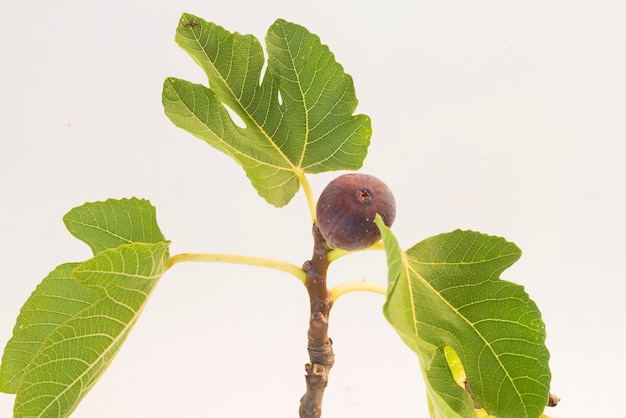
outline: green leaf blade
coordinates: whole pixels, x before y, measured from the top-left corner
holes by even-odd
[[[352,79],[335,60],[334,55],[327,46],[322,44],[318,36],[312,34],[302,27],[279,18],[270,28],[266,37],[269,58],[268,63],[268,71],[277,81],[290,127],[290,140],[285,142],[288,155],[292,155],[293,160],[307,172],[314,173],[340,169],[355,170],[360,168],[365,157],[371,134],[370,119],[364,115],[352,116],[358,104]],[[298,138],[297,142],[291,138]]]
[[[388,295],[384,308],[384,314],[406,343],[420,355],[421,342],[425,341],[435,348],[428,361],[420,358],[428,384],[442,397],[443,404],[435,405],[435,411],[450,407],[450,400],[458,397],[459,382],[455,381],[449,370],[430,367],[434,364],[445,364],[444,351],[448,346],[457,353],[464,367],[468,382],[478,403],[489,413],[496,416],[518,416],[539,417],[544,409],[548,399],[550,376],[548,365],[549,354],[545,346],[545,328],[539,311],[521,286],[498,279],[500,273],[516,261],[522,253],[515,245],[499,238],[468,231],[455,231],[424,240],[404,253],[387,249],[390,266],[390,281]],[[465,401],[454,409],[463,416],[458,408],[465,408],[472,400],[465,394]],[[382,228],[386,247],[391,232]]]
[[[97,301],[57,327],[52,331],[25,371],[15,401],[15,417],[42,416],[68,416],[107,368],[136,322],[152,291],[167,268],[168,254],[168,242],[163,242],[155,244],[134,243],[103,251],[74,269],[74,275],[79,282],[98,293],[99,297]]]
[[[156,221],[156,210],[148,200],[134,198],[117,200],[109,199],[103,202],[91,202],[72,209],[63,218],[65,224],[70,233],[90,246],[94,254],[104,250],[135,242],[142,242],[153,243],[166,241]]]
[[[252,36],[229,32],[219,26],[189,14],[182,15],[176,34],[176,41],[204,70],[209,80],[210,89],[170,77],[165,81],[163,89],[163,104],[165,112],[175,125],[186,130],[233,158],[242,166],[259,195],[275,206],[285,206],[299,189],[299,179],[303,174],[345,169],[352,170],[360,168],[366,155],[371,133],[370,119],[364,115],[352,116],[357,104],[352,79],[335,60],[327,46],[321,44],[320,39],[302,27],[280,19],[273,24],[267,34],[268,66],[265,75],[261,77],[265,57],[259,41]],[[233,110],[245,122],[245,127],[236,126],[225,107]]]
[[[261,136],[242,129],[235,125],[227,111],[218,100],[214,91],[204,86],[171,77],[165,80],[163,88],[163,102],[167,115],[175,125],[186,130],[237,161],[244,170],[259,194],[277,206],[285,206],[298,190],[299,186],[298,180],[287,160],[277,153],[273,145]]]
[[[72,272],[81,263],[68,263],[59,266],[48,275],[40,284],[22,307],[13,330],[13,336],[6,345],[0,370],[0,391],[13,394],[17,392],[24,371],[43,345],[45,340],[54,329],[61,324],[95,302],[98,298],[98,294],[95,290],[87,288],[74,279]]]
[[[395,237],[377,214],[376,223],[381,231],[382,238],[387,256],[389,282],[386,302],[383,309],[384,315],[397,332],[405,344],[417,354],[426,384],[426,389],[432,418],[465,417],[475,416],[474,406],[467,392],[458,385],[451,376],[442,348],[423,339],[418,332],[414,307],[412,303],[412,297],[398,297],[398,295],[411,295],[409,281],[404,279],[409,275],[406,254],[402,252]]]
[[[264,103],[271,103],[275,109],[278,101],[272,99],[271,80],[266,80],[269,84],[260,84],[260,78],[265,59],[261,44],[255,36],[229,32],[222,27],[190,14],[184,13],[181,18],[176,33],[175,40],[179,46],[189,54],[207,74],[212,89],[218,98],[238,113],[247,122],[257,125],[256,120],[263,120],[262,113],[257,113]]]
[[[44,279],[23,306],[15,326],[11,340],[7,343],[0,368],[0,390],[16,394],[14,417],[39,416],[68,416],[106,368],[131,330],[156,283],[167,267],[169,243],[165,240],[156,222],[156,210],[148,201],[134,198],[90,203],[71,210],[63,219],[72,234],[89,245],[95,254],[94,258],[83,263],[68,263],[59,266]]]
[[[521,252],[515,245],[500,238],[487,236],[469,231],[455,231],[425,240],[407,251],[410,273],[416,277],[414,288],[431,294],[421,304],[431,303],[440,305],[441,314],[434,316],[418,312],[419,334],[426,340],[453,347],[463,361],[469,382],[478,402],[491,414],[502,416],[540,416],[547,403],[550,375],[547,365],[549,355],[545,346],[545,328],[538,309],[521,286],[498,279],[499,275],[519,258]],[[443,334],[440,329],[453,330]]]

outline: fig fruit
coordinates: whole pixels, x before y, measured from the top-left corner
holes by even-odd
[[[381,236],[380,231],[374,222],[375,214],[380,214],[386,226],[391,226],[396,216],[395,200],[392,193],[385,183],[374,176],[356,173],[351,173],[340,176],[329,183],[320,195],[316,208],[317,224],[322,236],[330,247],[352,251],[367,248],[380,240]]]

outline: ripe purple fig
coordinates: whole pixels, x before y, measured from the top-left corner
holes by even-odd
[[[329,183],[320,196],[316,208],[317,224],[322,236],[330,247],[352,251],[367,248],[380,240],[381,236],[380,231],[374,222],[375,214],[380,214],[386,226],[391,226],[396,216],[395,200],[392,193],[385,183],[373,176],[364,174],[351,173],[340,176]]]

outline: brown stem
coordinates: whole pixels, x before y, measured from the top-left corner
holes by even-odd
[[[327,385],[329,372],[334,363],[334,354],[332,348],[332,341],[328,336],[328,321],[330,310],[332,306],[332,297],[327,287],[326,279],[329,263],[328,256],[328,247],[315,224],[313,227],[314,247],[312,259],[304,263],[303,268],[307,275],[306,284],[310,300],[310,317],[308,335],[308,344],[309,362],[305,366],[306,392],[300,401],[299,418],[319,418],[321,414],[321,408],[324,391]]]
[[[549,394],[549,398],[547,406],[550,407],[555,407],[560,402],[560,398],[555,395],[551,393]]]

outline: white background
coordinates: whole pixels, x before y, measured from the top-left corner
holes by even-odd
[[[321,37],[354,79],[361,112],[371,116],[374,133],[363,171],[381,177],[394,191],[399,211],[394,231],[404,249],[431,235],[463,227],[505,237],[521,246],[525,256],[502,276],[523,285],[543,312],[551,355],[552,391],[562,398],[560,406],[546,412],[553,417],[622,416],[626,311],[624,307],[624,182],[626,87],[626,5],[617,1],[477,1],[473,2],[343,1],[189,1],[97,2],[93,1],[0,2],[0,264],[0,346],[9,340],[18,310],[39,281],[59,263],[89,258],[89,249],[67,233],[60,219],[68,210],[87,201],[134,196],[149,198],[157,208],[159,222],[174,252],[222,252],[279,258],[299,265],[311,255],[310,221],[302,192],[286,208],[274,209],[258,196],[236,163],[170,123],[161,109],[161,85],[167,75],[205,83],[204,74],[172,40],[181,12],[188,11],[232,30],[264,38],[267,29],[278,16],[303,25]],[[74,417],[294,417],[304,389],[303,365],[306,361],[307,296],[301,283],[286,274],[239,266],[196,264],[178,266],[166,274],[117,359],[75,412]],[[325,417],[422,417],[428,414],[417,360],[381,316],[382,295],[353,293],[340,298],[331,315],[331,333],[337,356],[325,400]],[[387,281],[383,253],[367,253],[344,258],[330,268],[331,285],[346,280]],[[309,177],[317,195],[337,172]],[[9,416],[14,396],[0,394],[0,416]]]

